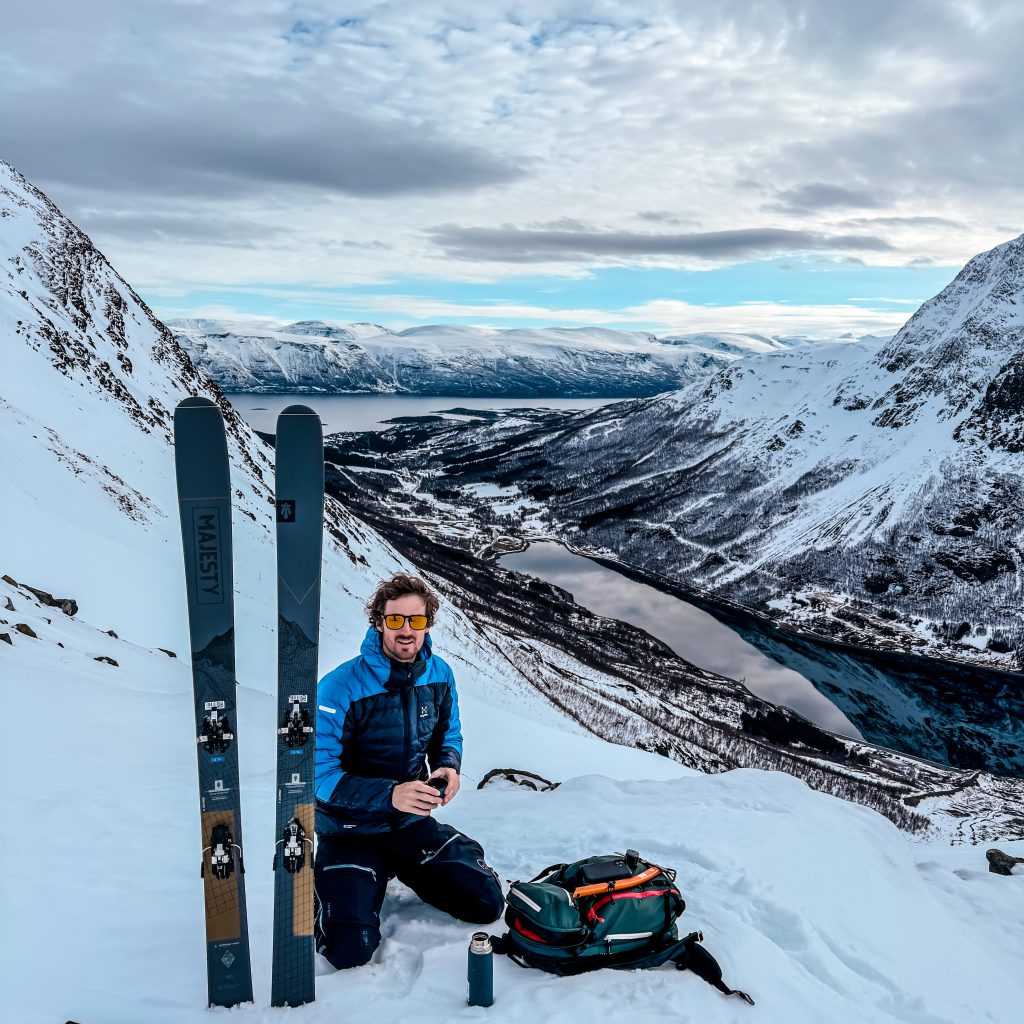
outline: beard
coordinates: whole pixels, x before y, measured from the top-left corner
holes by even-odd
[[[382,648],[386,656],[396,661],[409,662],[414,661],[423,645],[423,637],[414,638],[412,643],[404,644],[399,644],[396,639],[386,633],[382,633]]]

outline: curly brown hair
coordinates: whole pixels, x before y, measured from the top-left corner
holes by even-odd
[[[380,582],[365,607],[369,618],[370,625],[376,628],[380,625],[385,604],[389,601],[411,594],[422,596],[425,602],[425,608],[428,619],[428,628],[434,624],[435,617],[440,605],[440,601],[432,589],[420,578],[406,573],[398,572],[389,579]]]

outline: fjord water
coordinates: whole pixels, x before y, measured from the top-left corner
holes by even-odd
[[[311,407],[319,414],[325,434],[346,431],[371,431],[387,429],[387,420],[397,417],[438,415],[444,411],[457,408],[480,410],[491,410],[521,408],[554,409],[586,409],[608,404],[608,399],[469,398],[464,396],[434,397],[389,395],[286,394],[230,394],[228,399],[250,426],[265,433],[273,433],[277,416],[286,406],[297,403]]]
[[[575,601],[593,612],[636,625],[667,644],[675,653],[695,665],[733,679],[742,680],[750,691],[772,703],[787,706],[821,727],[844,736],[863,738],[846,716],[805,677],[765,656],[737,633],[706,612],[682,600],[635,581],[572,552],[556,542],[532,543],[527,550],[502,556],[499,561],[506,568],[532,575],[572,593]]]

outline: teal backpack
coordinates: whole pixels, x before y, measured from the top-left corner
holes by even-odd
[[[524,967],[533,967],[558,975],[573,975],[604,967],[620,969],[654,968],[670,961],[680,970],[690,970],[725,994],[738,996],[753,1006],[752,997],[723,983],[721,970],[714,958],[700,944],[703,935],[697,931],[679,939],[676,922],[686,905],[675,883],[676,871],[644,861],[635,850],[624,854],[605,855],[548,867],[533,880],[512,882],[506,900],[505,921],[510,930],[501,937],[492,937],[493,949]]]

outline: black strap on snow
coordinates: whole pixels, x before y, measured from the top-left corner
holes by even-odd
[[[736,995],[750,1005],[755,1005],[754,1000],[746,993],[740,990],[730,988],[724,983],[721,967],[715,959],[700,943],[703,937],[701,932],[694,932],[675,945],[683,947],[679,953],[668,957],[675,962],[677,969],[690,971],[726,995]]]
[[[701,932],[692,932],[684,938],[659,949],[601,963],[597,957],[586,963],[579,960],[550,965],[552,973],[569,976],[600,967],[609,967],[615,969],[652,969],[672,961],[678,970],[688,970],[727,996],[736,995],[750,1005],[755,1005],[754,1000],[746,992],[728,987],[723,980],[721,967],[715,959],[700,943],[703,937]],[[501,936],[490,935],[493,951],[507,957],[521,967],[528,968],[531,964],[515,952],[510,945],[506,934]]]

